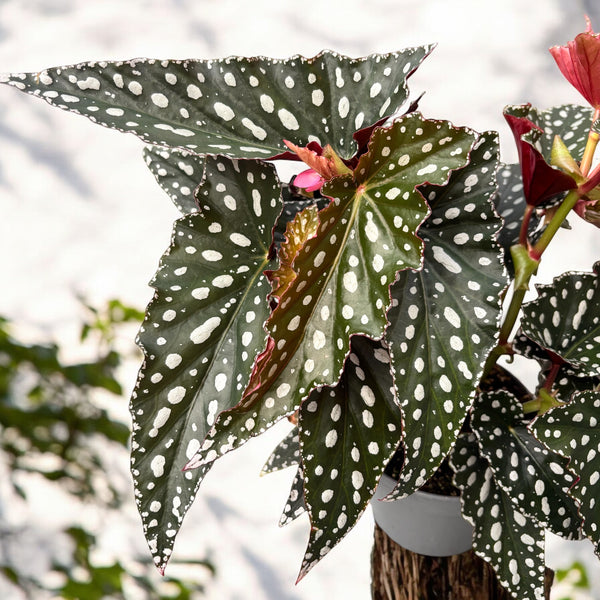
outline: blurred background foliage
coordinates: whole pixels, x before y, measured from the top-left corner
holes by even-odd
[[[192,599],[204,597],[216,569],[210,560],[179,561],[186,578],[160,577],[146,553],[128,548],[100,548],[101,524],[133,505],[131,490],[123,474],[127,469],[127,448],[129,440],[129,424],[118,416],[119,411],[111,410],[111,402],[122,408],[126,401],[118,374],[125,360],[139,356],[127,356],[118,349],[119,332],[129,325],[139,326],[144,313],[113,299],[99,309],[81,301],[86,313],[79,337],[93,358],[74,364],[64,364],[59,344],[27,344],[15,337],[16,326],[0,316],[0,478],[4,479],[0,492],[0,595],[3,600],[57,598],[89,600],[104,599]],[[49,494],[43,483],[58,488],[70,506],[67,513],[73,522],[54,524],[50,510],[40,528],[40,514],[33,514],[31,494]],[[100,518],[86,519],[92,509]],[[115,455],[122,462],[115,469]]]

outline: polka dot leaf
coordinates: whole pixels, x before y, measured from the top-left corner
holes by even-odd
[[[521,325],[523,333],[544,348],[552,351],[575,368],[580,376],[600,376],[600,263],[596,263],[593,272],[570,272],[560,275],[550,284],[537,286],[538,298],[523,306],[523,317]]]
[[[147,146],[144,150],[144,158],[148,167],[161,187],[169,196],[179,211],[185,214],[199,212],[194,197],[194,191],[202,179],[204,171],[204,159],[198,156],[182,150],[170,150],[154,146]]]
[[[269,457],[262,469],[260,474],[266,474],[271,473],[293,466],[298,465],[300,461],[300,445],[298,428],[294,427],[282,441],[277,446]]]
[[[513,503],[511,498],[498,484],[486,458],[479,454],[477,441],[473,434],[461,434],[451,454],[451,464],[456,473],[453,481],[461,489],[462,514],[474,527],[473,548],[476,554],[489,563],[494,569],[500,582],[517,600],[544,600],[544,588],[545,558],[544,554],[545,534],[543,527],[534,520],[526,517]]]
[[[386,325],[386,311],[390,303],[389,288],[399,270],[410,268],[420,268],[423,242],[414,234],[428,211],[428,206],[416,188],[426,182],[442,184],[448,180],[450,170],[466,165],[475,135],[468,130],[453,127],[449,122],[425,120],[419,113],[413,113],[388,127],[375,130],[367,153],[361,157],[354,174],[334,178],[322,191],[333,200],[319,213],[320,224],[318,235],[309,239],[295,257],[294,266],[297,276],[286,289],[267,323],[269,338],[266,348],[257,359],[251,379],[240,405],[220,416],[211,435],[212,446],[223,453],[233,449],[282,418],[295,412],[316,386],[335,384],[339,378],[349,347],[350,335],[359,334],[380,339]],[[208,458],[202,450],[190,463],[190,467],[202,465]],[[253,426],[248,430],[248,418]]]
[[[559,135],[575,159],[579,161],[582,156],[588,136],[592,113],[590,108],[573,105],[563,105],[541,110],[527,104],[506,107],[505,113],[518,117],[526,117],[543,130],[543,134],[535,130],[525,138],[538,147],[546,159],[550,161],[552,146],[555,135]],[[498,175],[498,195],[495,201],[497,210],[504,220],[504,224],[497,239],[505,251],[505,262],[510,275],[514,277],[514,269],[510,252],[510,247],[518,242],[521,224],[526,206],[520,164],[502,165]],[[529,230],[533,240],[540,233],[539,227],[540,217],[535,213],[531,220]],[[552,204],[547,201],[543,204]]]
[[[305,498],[311,521],[310,538],[300,573],[300,579],[350,531],[364,511],[372,497],[383,470],[399,445],[402,427],[400,410],[397,405],[390,368],[389,352],[380,343],[361,336],[352,337],[351,349],[340,381],[334,386],[327,386],[313,391],[301,408],[299,422]]]
[[[513,350],[518,354],[539,361],[541,370],[538,379],[538,390],[545,384],[555,362],[560,366],[554,377],[554,381],[552,385],[552,396],[560,402],[566,403],[570,401],[574,393],[594,389],[600,386],[600,375],[592,376],[582,375],[579,369],[567,362],[562,362],[561,358],[548,351],[522,333],[517,332],[512,343]]]
[[[498,214],[503,218],[503,225],[498,236],[498,242],[504,249],[505,263],[510,276],[514,278],[514,267],[510,251],[510,247],[518,243],[521,225],[526,207],[520,165],[516,164],[506,165],[502,164],[497,174],[498,182],[498,193],[494,201]],[[539,217],[534,213],[531,219],[529,230],[532,235],[540,221]]]
[[[577,161],[581,160],[587,142],[593,110],[589,107],[585,107],[577,105],[562,105],[542,110],[528,104],[508,106],[504,109],[504,113],[517,117],[526,117],[541,129],[543,133],[533,131],[528,138],[537,145],[545,158],[549,163],[555,135],[560,136],[569,151]]]
[[[164,255],[152,284],[156,290],[138,337],[145,357],[131,402],[133,423],[132,464],[137,500],[147,538],[157,566],[164,569],[183,518],[208,467],[183,473],[183,467],[195,453],[220,412],[238,403],[249,376],[254,358],[265,343],[264,323],[269,313],[267,297],[271,287],[262,271],[275,265],[269,258],[273,223],[281,210],[279,183],[272,167],[258,162],[211,158],[206,161],[206,178],[197,195],[203,212],[184,216],[176,222],[170,247]],[[176,164],[180,157],[173,152],[168,158]]]
[[[293,267],[294,260],[299,252],[309,239],[317,235],[320,222],[317,207],[313,204],[297,213],[292,220],[288,221],[284,235],[284,240],[281,244],[278,251],[279,267],[269,274],[273,286],[272,297],[280,299],[285,290],[293,281],[296,277],[296,273]]]
[[[470,164],[453,173],[448,184],[442,187],[429,185],[421,190],[431,206],[431,214],[419,231],[425,245],[423,270],[419,271],[403,271],[391,290],[392,307],[388,314],[389,324],[385,338],[390,347],[396,385],[404,417],[405,464],[393,497],[407,495],[422,486],[435,472],[454,443],[473,400],[486,358],[496,342],[499,307],[499,294],[506,284],[499,248],[495,240],[500,222],[490,202],[496,188],[495,172],[498,158],[497,134],[488,133],[480,138],[471,154]]]
[[[600,478],[600,429],[598,425],[600,410],[600,392],[596,390],[589,390],[575,394],[573,400],[566,405],[554,408],[538,418],[533,424],[532,429],[535,436],[549,448],[570,460],[570,466],[580,478],[570,492],[580,505],[579,510],[583,519],[583,532],[594,544],[596,553],[600,558],[600,514],[597,507],[598,491],[598,482]]]
[[[572,371],[563,365],[558,371],[552,389],[553,396],[561,402],[569,402],[575,393],[595,389],[600,389],[600,375],[595,377],[579,376],[575,375]],[[548,375],[548,371],[545,371],[544,375]]]
[[[566,539],[579,539],[581,526],[577,505],[568,492],[576,480],[568,468],[568,460],[552,452],[535,438],[525,423],[521,402],[509,392],[501,390],[493,393],[481,393],[476,401],[471,421],[471,425],[478,438],[481,453],[488,461],[497,483],[513,500],[520,511],[554,533]]]
[[[279,522],[279,526],[283,527],[294,521],[297,518],[306,511],[306,505],[304,499],[304,483],[303,470],[300,465],[297,470],[291,487],[290,492]]]
[[[169,60],[141,59],[113,62],[93,62],[48,69],[41,72],[8,75],[3,82],[43,99],[52,105],[87,117],[94,122],[120,131],[134,133],[147,143],[192,151],[197,154],[218,154],[241,158],[268,158],[286,151],[283,138],[301,145],[314,141],[331,144],[341,157],[350,158],[357,149],[353,137],[355,131],[373,124],[390,115],[407,100],[406,80],[433,49],[429,45],[387,54],[374,54],[364,58],[353,59],[327,50],[312,58],[297,56],[287,59],[252,58],[232,57],[219,60]]]

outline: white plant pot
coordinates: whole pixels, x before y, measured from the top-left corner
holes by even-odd
[[[402,547],[419,554],[439,557],[459,554],[472,548],[473,526],[462,517],[459,497],[445,496],[419,491],[401,500],[389,501],[381,500],[395,488],[395,481],[384,473],[371,502],[376,523],[393,540]]]

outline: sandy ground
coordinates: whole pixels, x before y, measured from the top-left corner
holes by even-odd
[[[28,71],[93,59],[218,57],[230,55],[313,55],[325,47],[354,56],[434,42],[439,45],[411,80],[413,95],[427,91],[420,108],[429,117],[449,118],[458,125],[500,130],[505,161],[514,161],[516,155],[501,113],[503,105],[530,102],[541,107],[581,100],[559,74],[546,48],[565,42],[584,28],[583,14],[590,14],[600,29],[600,9],[598,3],[569,0],[483,2],[479,0],[429,0],[315,1],[133,0],[0,0],[0,71]],[[152,295],[147,285],[168,242],[176,212],[141,160],[142,144],[137,139],[100,128],[3,86],[0,90],[0,249],[3,281],[0,312],[18,321],[23,335],[60,337],[75,357],[78,351],[76,335],[81,312],[75,297],[79,292],[95,303],[114,296],[143,307]],[[293,586],[307,537],[307,522],[302,520],[280,531],[276,525],[293,473],[283,473],[260,479],[256,476],[271,447],[276,444],[280,430],[223,459],[208,477],[194,509],[189,514],[176,549],[184,556],[212,551],[220,573],[207,596],[221,600],[365,599],[369,597],[369,558],[373,519],[368,513],[350,535],[297,587]],[[542,282],[566,268],[588,269],[591,263],[581,248],[592,248],[592,228],[582,227],[567,249],[549,258],[540,273]],[[33,512],[60,521],[60,501],[32,505]],[[568,562],[580,547],[551,544],[553,561]],[[141,527],[127,536],[142,548]]]

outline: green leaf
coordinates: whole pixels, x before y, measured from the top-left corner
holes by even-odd
[[[278,250],[279,268],[269,274],[273,286],[272,297],[279,300],[285,291],[297,276],[293,266],[299,252],[309,239],[317,235],[319,226],[318,210],[315,205],[311,205],[296,214],[292,220],[287,223],[284,239]]]
[[[542,110],[527,104],[506,107],[503,112],[519,117],[526,117],[543,130],[543,134],[533,130],[530,135],[531,141],[538,145],[540,150],[549,163],[555,135],[559,135],[572,156],[577,160],[581,160],[587,141],[592,121],[593,111],[590,107],[584,107],[571,104],[557,106]]]
[[[579,376],[574,375],[571,370],[563,366],[559,369],[552,389],[553,395],[561,402],[566,403],[570,401],[575,393],[596,389],[600,389],[600,376],[593,377]]]
[[[433,47],[423,46],[388,54],[376,54],[360,59],[353,59],[327,51],[309,59],[299,56],[281,59],[231,57],[219,60],[168,60],[142,59],[114,62],[94,62],[49,69],[38,73],[10,74],[0,81],[37,96],[60,108],[86,116],[95,122],[120,131],[134,133],[147,143],[188,150],[198,154],[218,154],[242,158],[268,158],[285,151],[283,139],[289,139],[302,146],[312,141],[331,144],[340,156],[350,158],[357,149],[353,139],[354,132],[393,113],[408,97],[406,81]]]
[[[288,498],[280,519],[279,526],[282,527],[293,521],[306,510],[304,499],[304,485],[303,468],[301,464],[300,449],[299,429],[296,425],[288,434],[277,446],[261,470],[261,475],[274,472],[280,470],[293,466],[297,466],[295,477],[292,483]]]
[[[489,200],[496,190],[495,171],[498,155],[497,136],[486,133],[478,142],[466,167],[453,173],[448,184],[442,187],[429,186],[422,190],[433,211],[420,231],[425,247],[424,268],[419,272],[404,271],[391,291],[393,304],[388,316],[390,324],[385,337],[390,347],[396,384],[405,421],[405,464],[393,497],[410,494],[433,475],[454,442],[474,397],[487,356],[496,343],[500,293],[506,284],[499,249],[495,239],[500,223]]]
[[[514,267],[510,250],[512,246],[518,243],[521,225],[527,205],[525,199],[520,165],[517,163],[508,165],[502,164],[497,174],[498,182],[498,193],[494,200],[497,212],[503,218],[503,224],[498,236],[497,240],[504,250],[504,261],[510,276],[514,278]],[[536,230],[540,221],[539,217],[534,213],[531,218],[529,229],[530,235]]]
[[[325,207],[329,203],[328,199],[322,197],[316,198],[307,198],[296,193],[296,189],[291,185],[282,185],[283,210],[276,224],[274,232],[274,240],[280,246],[284,241],[287,224],[293,220],[297,214],[303,210],[312,206],[316,206],[319,210]]]
[[[205,163],[204,159],[188,152],[180,150],[170,150],[154,146],[147,146],[144,150],[144,158],[148,167],[161,187],[169,196],[175,205],[182,214],[188,214],[198,212],[193,192],[202,180],[203,176]]]
[[[293,466],[298,465],[300,461],[300,444],[298,427],[296,425],[276,447],[266,462],[261,471],[261,475],[271,473]]]
[[[487,460],[479,454],[476,438],[473,434],[461,434],[451,455],[451,464],[456,472],[454,482],[461,490],[462,515],[475,526],[473,542],[475,553],[493,567],[501,584],[517,599],[530,600],[544,600],[544,529],[534,519],[529,519],[515,507],[510,497],[497,483]]]
[[[478,438],[481,453],[488,461],[498,485],[512,498],[520,512],[556,534],[568,539],[579,539],[581,524],[576,503],[568,493],[576,478],[568,469],[568,460],[550,451],[536,439],[526,425],[521,404],[511,393],[501,390],[494,393],[485,393],[478,396],[470,424]]]
[[[388,128],[378,128],[372,136],[368,152],[362,156],[355,170],[355,182],[350,175],[336,178],[322,190],[334,199],[319,214],[321,224],[318,235],[307,242],[293,263],[297,276],[285,292],[267,324],[270,335],[266,349],[258,358],[250,382],[238,407],[221,415],[211,433],[211,452],[217,447],[222,455],[240,445],[281,418],[295,412],[314,387],[337,383],[349,348],[349,339],[354,333],[380,338],[386,325],[386,312],[390,304],[389,287],[400,269],[420,267],[423,242],[414,234],[429,209],[416,187],[427,181],[441,184],[447,181],[451,171],[467,163],[474,136],[470,131],[454,127],[447,122],[426,120],[415,112]],[[208,460],[207,452],[201,451],[189,466],[199,466]],[[250,429],[245,425],[250,417],[254,426]]]
[[[306,506],[304,498],[304,483],[303,470],[302,466],[299,466],[296,472],[285,507],[280,518],[279,525],[281,527],[285,526],[293,521],[306,511]]]
[[[536,286],[538,298],[523,307],[522,329],[525,334],[542,347],[552,351],[577,369],[579,375],[592,376],[600,375],[600,279],[598,275],[600,271],[600,263],[596,263],[593,272],[574,272],[566,273],[554,279],[552,284]]]
[[[577,561],[576,561],[571,565],[564,569],[558,569],[555,571],[556,579],[559,583],[563,581],[576,589],[583,590],[591,590],[586,568],[585,565]]]
[[[583,518],[583,532],[594,543],[596,554],[600,557],[600,516],[597,505],[597,485],[600,478],[600,429],[597,424],[600,407],[600,391],[590,390],[576,394],[569,404],[551,410],[537,419],[532,426],[533,434],[550,449],[570,459],[570,466],[576,472],[580,479],[571,491],[572,495],[580,504],[579,510]]]
[[[254,358],[265,342],[264,323],[269,313],[267,297],[271,289],[262,271],[274,265],[270,259],[271,229],[281,209],[279,183],[272,167],[253,161],[236,162],[224,159],[206,159],[207,178],[197,193],[203,212],[185,216],[176,222],[171,245],[163,257],[153,282],[156,292],[139,335],[145,359],[131,403],[133,422],[132,464],[138,504],[151,550],[159,567],[164,569],[183,518],[208,467],[195,471],[182,471],[187,461],[195,454],[220,412],[237,404],[247,383]]]
[[[600,376],[583,376],[578,368],[566,362],[562,363],[562,359],[551,353],[519,331],[513,340],[512,346],[517,354],[536,360],[540,363],[541,369],[538,379],[538,391],[545,385],[547,377],[553,366],[552,360],[557,361],[560,366],[556,374],[552,388],[552,395],[560,402],[566,403],[570,401],[574,393],[594,389],[600,385]]]
[[[314,390],[301,408],[299,422],[305,496],[311,522],[310,538],[299,576],[299,580],[352,529],[370,502],[383,470],[400,443],[402,425],[391,374],[389,353],[380,343],[361,336],[356,336],[352,338],[351,348],[341,379],[337,385]]]

